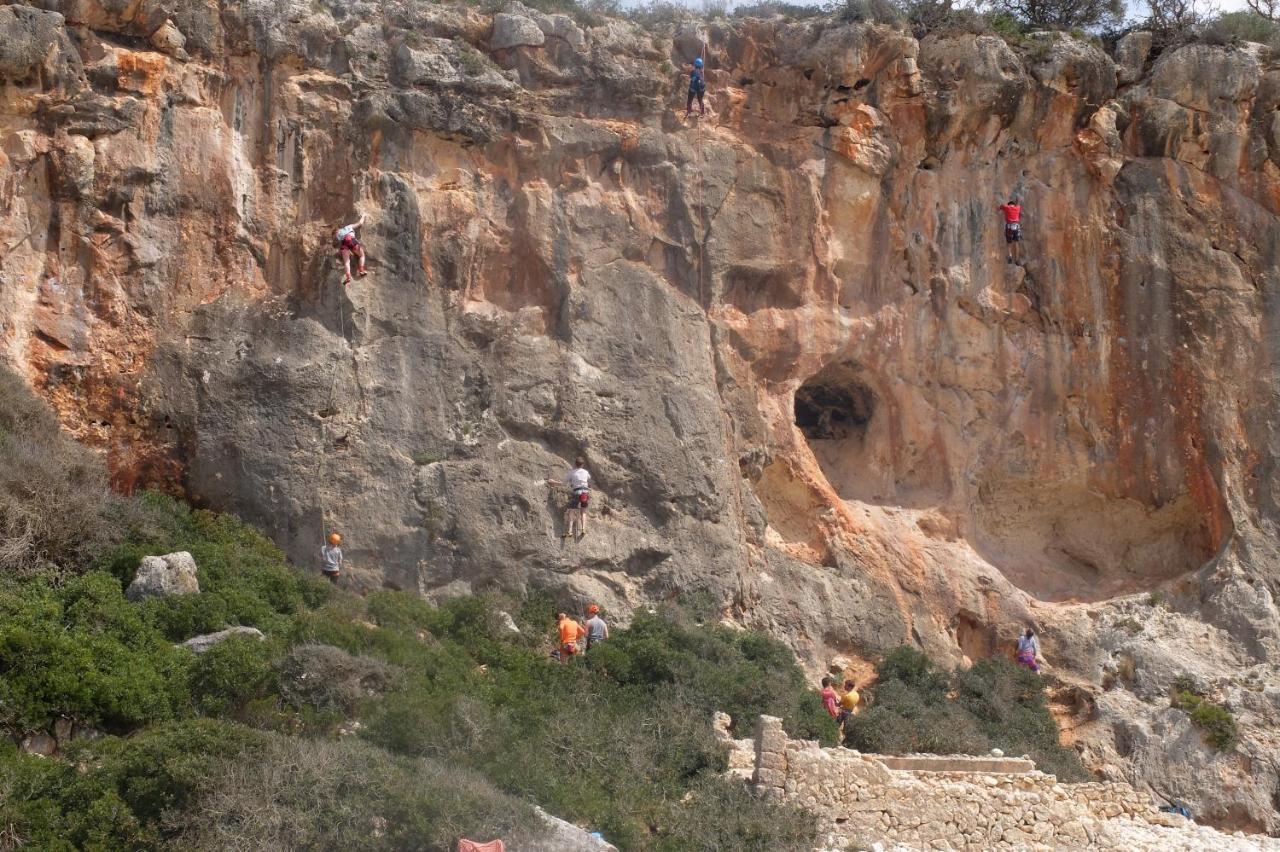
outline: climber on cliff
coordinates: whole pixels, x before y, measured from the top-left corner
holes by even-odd
[[[568,539],[575,533],[580,540],[585,534],[585,520],[590,499],[591,474],[585,469],[585,458],[580,455],[575,458],[575,466],[567,475],[564,481],[548,480],[547,484],[553,488],[564,488],[571,493],[565,510],[564,519],[565,528],[561,538]]]
[[[1040,667],[1040,652],[1037,638],[1034,631],[1031,627],[1027,627],[1024,633],[1019,639],[1017,644],[1016,659],[1017,663],[1030,669],[1038,674]]]
[[[343,537],[337,532],[332,532],[328,537],[327,543],[321,547],[322,567],[323,574],[331,583],[336,585],[339,580],[343,563],[343,555],[340,545]]]
[[[586,633],[583,627],[564,612],[559,612],[556,617],[557,622],[559,659],[561,663],[568,663],[570,658],[578,654],[578,643]]]
[[[588,620],[586,622],[586,649],[589,650],[594,646],[608,639],[609,635],[608,626],[600,615],[600,607],[595,604],[590,604],[587,609]]]
[[[833,686],[833,680],[829,677],[823,677],[821,680],[822,689],[821,694],[821,701],[824,708],[833,720],[838,718],[839,714],[839,697]]]
[[[1021,228],[1020,218],[1022,210],[1018,197],[1012,196],[1006,204],[999,205],[998,209],[1003,213],[1005,224],[1005,237],[1008,251],[1007,256],[1007,263],[1021,263],[1020,252]]]
[[[362,277],[366,274],[364,249],[356,235],[356,230],[365,223],[365,214],[361,213],[357,221],[339,228],[334,235],[345,270],[344,285],[348,284],[352,281],[351,258],[354,254],[358,260],[357,275]]]
[[[685,118],[690,117],[694,100],[696,96],[700,111],[700,116],[705,116],[706,111],[704,99],[706,86],[703,67],[704,63],[702,58],[696,58],[692,64],[687,100]]]

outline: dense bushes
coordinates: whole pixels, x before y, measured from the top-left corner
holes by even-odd
[[[117,730],[169,719],[183,712],[186,704],[185,680],[190,653],[176,650],[148,625],[139,610],[124,599],[118,581],[107,575],[91,572],[56,590],[41,579],[21,584],[11,579],[0,585],[0,725],[16,734],[50,725],[54,719],[64,716],[82,722]]]
[[[385,631],[414,635],[430,623],[433,641],[423,658],[431,663],[408,674],[403,685],[371,708],[365,733],[371,741],[397,752],[472,767],[503,789],[536,800],[558,814],[600,829],[613,841],[635,849],[801,848],[813,834],[807,818],[790,808],[766,808],[756,820],[722,811],[735,793],[715,776],[724,768],[724,756],[712,737],[709,721],[714,709],[724,709],[751,723],[761,711],[783,716],[794,732],[809,735],[829,725],[790,656],[780,645],[755,635],[683,624],[678,613],[642,617],[570,666],[553,663],[527,637],[544,635],[549,624],[544,603],[534,598],[516,618],[526,626],[525,638],[498,639],[490,611],[475,599],[455,601],[435,610],[396,600],[397,592],[369,599]],[[352,650],[377,653],[367,638],[354,633]],[[762,847],[746,839],[761,833],[770,840]]]
[[[190,807],[197,782],[206,777],[217,759],[242,754],[262,741],[262,735],[239,726],[211,720],[194,720],[158,726],[126,739],[112,737],[77,743],[66,762],[23,755],[7,744],[0,745],[0,822],[30,847],[48,850],[99,849],[155,849],[164,844],[166,820]]]
[[[1002,658],[990,658],[949,675],[937,669],[921,652],[904,646],[890,653],[877,667],[879,681],[871,693],[873,700],[869,707],[845,725],[845,744],[863,751],[889,753],[927,752],[983,754],[995,746],[1011,754],[1029,754],[1043,771],[1050,772],[1067,781],[1083,780],[1087,777],[1075,753],[1058,745],[1058,729],[1046,706],[1039,676]]]
[[[268,735],[253,752],[215,761],[196,787],[201,805],[176,818],[181,848],[190,850],[269,849],[451,850],[460,835],[486,840],[503,836],[509,848],[518,849],[542,828],[530,804],[497,791],[490,783],[467,770],[420,759],[400,758],[359,740],[330,741]]]

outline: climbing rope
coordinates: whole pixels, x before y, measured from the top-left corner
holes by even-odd
[[[324,490],[324,468],[328,450],[328,433],[327,426],[328,418],[337,415],[334,407],[336,396],[336,384],[338,368],[342,358],[335,358],[331,371],[329,396],[323,412],[328,412],[321,419],[321,442],[316,475],[319,519],[321,538],[327,535],[326,513]],[[341,301],[339,303],[340,337],[346,342],[345,323],[345,314]]]

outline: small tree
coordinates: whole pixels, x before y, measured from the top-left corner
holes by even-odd
[[[1246,0],[1246,4],[1249,10],[1262,17],[1270,21],[1276,22],[1280,22],[1280,0]]]
[[[1175,45],[1190,40],[1205,24],[1206,16],[1202,11],[1198,0],[1146,0],[1149,11],[1149,15],[1145,27],[1152,32],[1158,45],[1163,46]],[[1272,2],[1272,0],[1262,0],[1262,2]]]
[[[994,7],[997,11],[1005,11],[1032,27],[1064,30],[1110,26],[1121,20],[1125,12],[1124,0],[995,0]]]

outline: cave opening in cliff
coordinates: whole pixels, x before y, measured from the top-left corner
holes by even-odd
[[[896,425],[895,400],[881,388],[877,376],[854,360],[832,363],[808,379],[797,389],[794,399],[794,421],[827,480],[842,499],[882,505],[933,506],[948,490],[940,452],[933,445],[923,446],[902,435]]]
[[[875,410],[875,396],[870,389],[854,380],[840,382],[812,380],[797,390],[795,398],[795,423],[809,440],[843,440],[853,436],[864,434]]]

